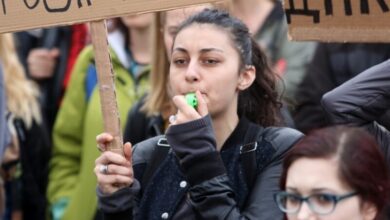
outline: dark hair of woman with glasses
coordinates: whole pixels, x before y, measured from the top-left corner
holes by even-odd
[[[384,220],[384,209],[389,199],[389,175],[385,160],[377,144],[372,136],[363,129],[343,126],[335,126],[317,130],[300,140],[289,153],[284,160],[283,171],[281,178],[281,187],[283,191],[275,194],[275,199],[280,209],[286,213],[286,219],[293,220],[313,219],[330,220],[360,219],[365,220]]]

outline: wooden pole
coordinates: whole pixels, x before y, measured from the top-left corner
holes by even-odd
[[[124,155],[123,150],[123,140],[121,130],[119,113],[116,98],[114,79],[114,75],[112,66],[107,37],[107,31],[106,24],[105,20],[99,20],[90,22],[91,34],[92,41],[94,49],[95,57],[95,63],[97,70],[99,89],[100,94],[101,106],[103,117],[104,131],[114,136],[114,140],[108,148],[108,150]]]

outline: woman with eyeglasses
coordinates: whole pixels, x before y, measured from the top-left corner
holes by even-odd
[[[336,126],[316,130],[298,142],[285,158],[281,180],[281,187],[283,191],[275,194],[275,199],[280,209],[286,213],[286,219],[293,220],[384,220],[383,211],[389,200],[389,176],[385,161],[373,137],[361,128],[354,128],[342,126]]]

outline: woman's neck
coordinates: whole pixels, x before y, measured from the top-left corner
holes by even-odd
[[[216,141],[217,146],[216,146],[218,151],[220,151],[223,145],[228,138],[236,127],[239,121],[239,119],[237,113],[235,112],[232,117],[221,116],[219,117],[213,117],[212,122],[213,120],[213,125]]]
[[[149,64],[151,60],[151,44],[149,40],[151,35],[151,28],[146,28],[142,29],[131,29],[129,32],[130,40],[129,44],[129,48],[132,54],[135,61],[139,63],[145,64]]]
[[[275,4],[270,0],[235,0],[233,4],[232,11],[233,14],[244,22],[248,26],[249,30],[252,35],[256,34],[261,28],[264,24],[268,16],[274,7]]]

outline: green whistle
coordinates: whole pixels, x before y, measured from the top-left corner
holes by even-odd
[[[197,102],[196,94],[194,93],[187,93],[185,97],[188,105],[189,105],[196,109],[198,105],[198,100]]]

